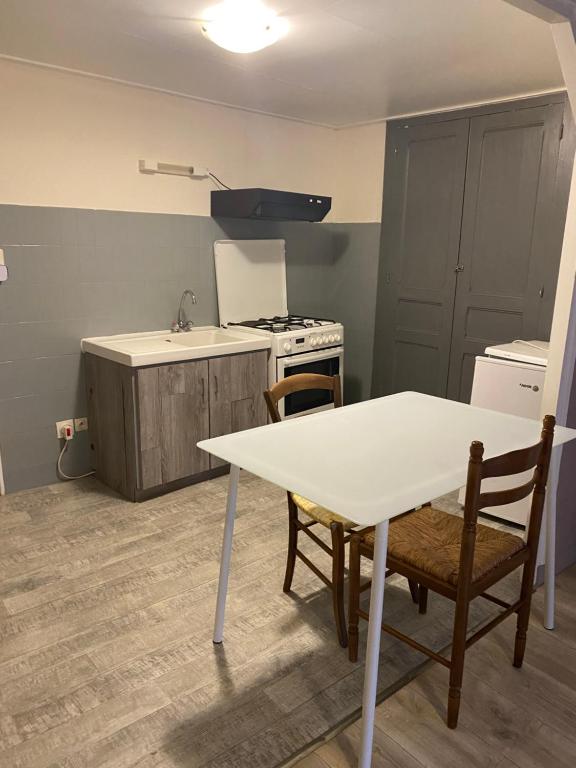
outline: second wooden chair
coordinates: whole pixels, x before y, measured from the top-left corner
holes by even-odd
[[[429,505],[399,519],[389,529],[387,565],[396,572],[420,584],[420,611],[425,614],[428,589],[456,602],[452,648],[449,660],[387,624],[382,625],[383,630],[450,669],[447,725],[455,729],[458,719],[466,649],[511,614],[516,613],[518,618],[513,660],[514,666],[520,667],[523,662],[540,533],[555,422],[553,416],[545,416],[540,442],[530,447],[484,460],[482,443],[473,441],[470,451],[463,520]],[[356,662],[358,651],[358,618],[368,619],[368,612],[360,608],[360,593],[367,585],[360,585],[361,556],[374,559],[374,532],[352,535],[350,562],[349,658]],[[483,509],[512,503],[530,495],[532,499],[526,542],[517,535],[477,523],[478,513]],[[504,609],[471,636],[467,636],[469,605],[479,596]],[[486,591],[519,567],[523,569],[519,599],[510,603]],[[511,483],[518,474],[533,469],[532,479],[518,487],[481,492],[482,479],[509,477]]]
[[[303,562],[331,589],[334,615],[340,646],[346,647],[348,643],[344,602],[345,545],[349,538],[349,531],[355,527],[354,523],[294,493],[288,492],[289,532],[288,555],[283,590],[290,592],[297,557]],[[280,381],[264,392],[271,420],[276,423],[282,421],[278,406],[280,400],[291,394],[307,390],[318,389],[331,391],[333,395],[334,407],[342,407],[341,385],[339,376],[332,377],[316,374],[296,374]],[[329,579],[298,547],[298,532],[303,532],[332,558],[332,573]],[[330,530],[332,548],[310,530],[317,523]],[[299,519],[299,509],[308,519],[303,521]]]
[[[295,493],[288,492],[289,535],[287,563],[283,589],[285,593],[290,591],[297,557],[306,565],[331,589],[334,615],[339,642],[342,647],[346,647],[348,643],[344,600],[345,546],[350,539],[351,531],[357,527],[355,523]],[[278,423],[282,420],[278,406],[279,402],[288,395],[299,392],[316,389],[327,390],[333,393],[334,408],[342,407],[340,376],[333,377],[317,374],[295,374],[277,383],[264,393],[271,420]],[[300,532],[304,533],[332,558],[332,569],[331,578],[325,575],[298,547],[298,536]],[[330,530],[331,547],[309,529],[318,524]],[[413,601],[418,602],[418,584],[410,580],[409,585]],[[298,518],[301,511],[306,519]],[[370,529],[364,529],[358,533],[365,533]]]

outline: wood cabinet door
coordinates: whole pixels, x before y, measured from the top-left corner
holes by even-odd
[[[446,396],[455,286],[466,163],[469,123],[467,118],[427,124],[397,124],[390,127],[387,133],[382,232],[375,329],[372,396],[380,396],[406,390],[413,390],[437,396]]]
[[[267,375],[267,354],[266,350],[250,353],[209,359],[210,423],[210,437],[228,434],[267,424],[267,413],[263,393],[268,384]],[[216,467],[226,463],[210,455],[210,467]]]
[[[140,439],[140,488],[145,489],[167,483],[206,471],[210,466],[208,454],[197,448],[197,442],[209,436],[208,379],[208,361],[202,360],[139,370],[138,376],[139,433]]]
[[[482,354],[487,346],[522,339],[549,338],[550,328],[542,319],[545,303],[554,292],[560,256],[563,222],[558,221],[554,209],[563,206],[556,193],[558,163],[561,141],[564,104],[558,103],[479,116],[471,119],[469,150],[466,179],[448,387],[448,398],[469,402],[476,355]]]

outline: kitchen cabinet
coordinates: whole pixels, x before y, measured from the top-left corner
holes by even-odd
[[[261,358],[256,353],[215,358],[209,361],[210,437],[233,433],[255,426],[266,423],[267,419],[266,405],[262,394],[267,387],[267,368],[261,364]],[[210,467],[216,467],[225,463],[214,456],[210,456]]]
[[[209,456],[198,448],[195,443],[209,436],[208,371],[209,364],[207,360],[199,360],[137,370],[138,424],[141,466],[141,488],[146,489],[198,474],[209,469]]]
[[[227,465],[197,448],[199,440],[266,424],[267,417],[263,393],[267,385],[267,350],[140,368],[133,368],[89,353],[85,355],[92,458],[96,476],[108,486],[133,500],[138,500],[225,472]]]

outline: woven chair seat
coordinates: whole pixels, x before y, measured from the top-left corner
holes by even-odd
[[[298,494],[292,493],[291,496],[298,509],[319,523],[328,528],[333,522],[341,523],[346,531],[356,528],[356,524],[325,508],[314,503]]]
[[[463,522],[461,518],[431,507],[424,507],[392,522],[389,529],[388,546],[388,559],[417,569],[445,583],[457,585],[460,562],[460,551]],[[478,524],[477,529],[472,581],[477,581],[525,547],[523,538],[485,525]],[[366,534],[362,540],[367,544],[373,547],[375,535],[373,531]],[[394,567],[390,561],[389,566]]]

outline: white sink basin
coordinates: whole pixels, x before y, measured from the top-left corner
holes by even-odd
[[[245,341],[245,338],[241,338],[221,329],[215,328],[198,328],[188,332],[178,333],[171,333],[163,342],[177,344],[187,347],[203,347],[230,343],[232,341]]]
[[[91,353],[131,367],[136,367],[183,361],[266,349],[270,347],[270,339],[237,331],[232,332],[212,326],[194,328],[189,332],[175,333],[163,331],[88,338],[82,339],[81,344],[82,351]]]

